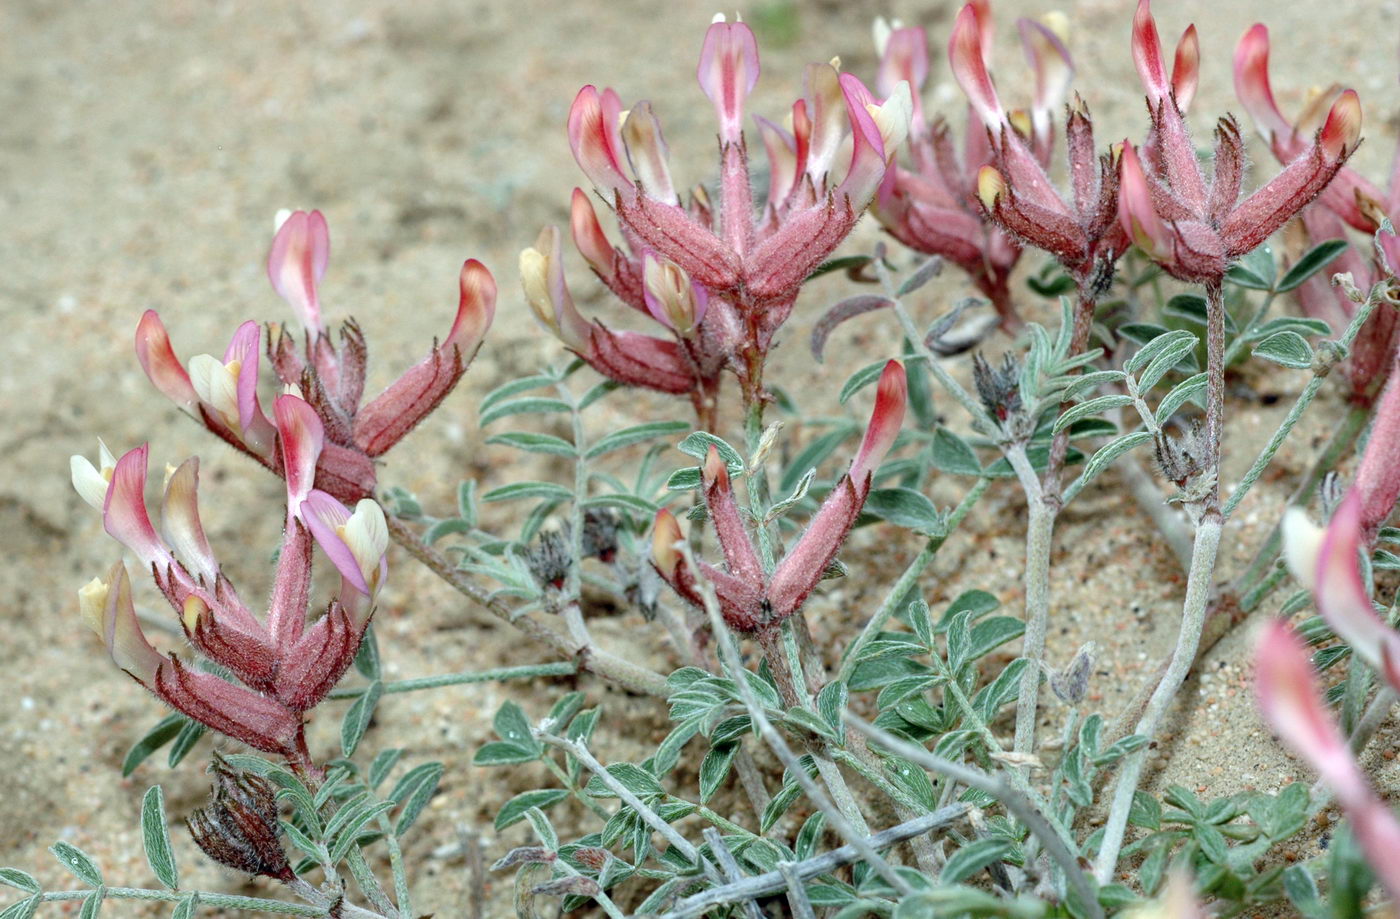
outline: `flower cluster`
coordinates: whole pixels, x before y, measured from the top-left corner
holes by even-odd
[[[118,666],[176,710],[198,722],[260,750],[280,754],[303,767],[310,765],[304,746],[302,715],[322,700],[354,660],[386,572],[387,527],[382,510],[373,500],[362,499],[352,511],[331,495],[313,487],[325,445],[324,425],[310,404],[294,395],[281,395],[273,405],[272,435],[280,447],[288,513],[266,619],[257,618],[224,575],[205,535],[198,508],[198,461],[194,457],[167,471],[157,531],[146,506],[148,446],[140,446],[115,460],[103,445],[98,467],[79,455],[71,461],[74,489],[101,513],[106,532],[133,553],[176,612],[183,633],[198,654],[227,673],[231,679],[155,650],[138,621],[126,565],[119,561],[105,578],[95,578],[79,591],[80,609]],[[311,594],[313,540],[341,573],[339,595],[313,623],[306,620]]]
[[[1033,77],[1034,93],[1029,111],[1004,111],[987,73],[993,37],[990,0],[967,3],[956,21],[948,53],[953,72],[972,100],[961,156],[945,119],[925,120],[919,96],[929,74],[927,38],[923,28],[876,23],[876,43],[881,59],[877,88],[888,94],[902,81],[913,87],[914,99],[908,145],[909,167],[895,166],[888,171],[872,210],[889,233],[913,250],[942,257],[961,268],[994,306],[1005,327],[1018,323],[1008,283],[1025,241],[1059,254],[1082,229],[1057,226],[1067,220],[1082,222],[1061,205],[1046,176],[1054,141],[1053,110],[1063,102],[1074,70],[1063,40],[1064,20],[1052,17],[1045,23],[1020,18],[1017,24]],[[1066,123],[1077,208],[1089,209],[1100,202],[1100,169],[1096,163],[1087,111],[1078,103]],[[1069,262],[1080,263],[1091,243],[1078,241]],[[1105,193],[1112,203],[1113,185],[1110,181]],[[1009,176],[1013,192],[1001,175]]]
[[[797,612],[830,566],[870,493],[873,475],[897,437],[903,421],[907,399],[907,381],[903,365],[890,360],[882,372],[872,416],[860,448],[847,475],[837,482],[799,539],[771,573],[766,573],[754,546],[732,488],[728,467],[716,448],[712,445],[701,468],[703,497],[725,559],[724,568],[697,560],[699,572],[713,587],[726,623],[738,632],[753,632],[780,622]],[[657,512],[654,527],[653,562],[658,572],[683,599],[699,607],[702,602],[694,571],[675,546],[682,539],[678,522],[668,509]]]
[[[1400,634],[1378,616],[1360,570],[1359,553],[1373,545],[1380,526],[1392,512],[1400,495],[1400,376],[1392,375],[1378,406],[1372,434],[1354,481],[1324,530],[1314,525],[1300,508],[1289,509],[1284,521],[1285,558],[1296,580],[1313,593],[1319,613],[1334,633],[1365,663],[1376,670],[1393,691],[1400,691]],[[1288,626],[1275,621],[1267,627],[1256,653],[1256,688],[1261,709],[1275,731],[1296,751],[1310,761],[1337,796],[1373,868],[1392,896],[1400,895],[1400,824],[1367,782],[1342,733],[1326,709],[1304,645]]]
[[[1195,78],[1181,79],[1183,51],[1178,48],[1176,69],[1168,79],[1150,0],[1139,0],[1132,31],[1133,57],[1147,96],[1152,125],[1141,152],[1125,141],[1120,163],[1119,219],[1126,235],[1168,273],[1184,281],[1218,286],[1231,262],[1256,248],[1323,191],[1358,145],[1362,114],[1356,93],[1346,89],[1338,95],[1311,142],[1300,142],[1282,173],[1241,201],[1246,152],[1237,122],[1228,115],[1219,121],[1215,133],[1214,174],[1206,179],[1184,118],[1184,99],[1194,92]],[[1187,50],[1185,58],[1190,62],[1198,53]],[[1186,72],[1194,74],[1197,65],[1190,63]]]
[[[1315,95],[1296,120],[1289,122],[1276,105],[1269,75],[1269,39],[1267,27],[1257,23],[1246,32],[1236,47],[1234,66],[1235,92],[1276,157],[1285,163],[1301,155],[1307,146],[1307,140],[1340,93],[1336,88]],[[1348,237],[1348,226],[1369,236],[1376,234],[1383,219],[1400,220],[1400,147],[1397,151],[1388,189],[1382,190],[1346,165],[1318,197],[1317,205],[1302,212],[1302,223],[1307,237],[1314,243]],[[1383,386],[1400,342],[1400,319],[1393,309],[1376,309],[1357,335],[1344,368],[1355,398],[1369,404]],[[1375,240],[1379,250],[1376,260],[1365,258],[1354,245],[1342,253],[1326,275],[1336,271],[1350,273],[1356,286],[1365,291],[1400,267],[1400,237],[1384,233]],[[1338,332],[1348,323],[1358,307],[1346,291],[1333,287],[1325,275],[1314,275],[1297,290],[1298,301],[1307,315],[1327,321]]]
[[[624,383],[691,397],[702,420],[713,420],[715,396],[723,370],[739,377],[747,403],[763,398],[762,369],[775,333],[788,318],[804,280],[849,233],[884,178],[889,160],[908,130],[911,102],[908,86],[895,86],[880,103],[856,77],[826,63],[807,66],[804,98],[795,101],[787,127],[755,118],[770,163],[767,197],[755,202],[744,125],[744,103],[760,76],[757,44],[748,25],[719,18],[707,30],[697,75],[718,116],[720,161],[717,201],[702,185],[683,203],[668,167],[668,149],[650,104],[641,101],[625,112],[617,92],[585,85],[574,100],[567,122],[573,155],[602,200],[613,209],[628,248],[615,247],[605,235],[587,193],[574,189],[571,225],[574,242],[596,275],[621,301],[665,326],[667,338],[615,330],[579,315],[566,284],[558,230],[549,227],[519,261],[525,293],[541,322],[600,373]]]
[[[272,287],[291,305],[303,330],[300,350],[295,335],[276,325],[270,325],[266,350],[278,379],[312,405],[325,433],[316,474],[317,487],[346,502],[372,496],[376,480],[375,462],[436,408],[458,382],[478,350],[495,314],[496,285],[489,271],[475,259],[464,262],[459,279],[459,302],[456,317],[446,338],[380,394],[362,405],[367,355],[365,339],[354,320],[344,323],[337,346],[322,322],[318,286],[329,261],[329,233],[321,212],[295,212],[280,222],[267,262]],[[258,394],[261,330],[252,320],[240,325],[221,359],[202,353],[181,364],[157,312],[148,309],[136,329],[136,351],[147,376],[160,391],[210,431],[276,473],[284,468],[275,424],[263,411]]]

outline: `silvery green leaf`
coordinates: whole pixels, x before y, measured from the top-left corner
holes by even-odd
[[[459,483],[457,495],[457,504],[458,516],[470,527],[474,527],[478,519],[478,513],[475,480],[465,480]]]
[[[930,448],[930,461],[936,469],[953,474],[979,476],[983,473],[981,464],[973,448],[963,439],[945,427],[941,426],[933,432]]]
[[[840,736],[844,729],[843,720],[843,713],[846,706],[848,695],[846,684],[839,680],[834,680],[826,685],[818,694],[815,701],[816,709],[836,736]]]
[[[1008,840],[993,838],[984,838],[972,841],[956,851],[949,857],[940,874],[939,883],[945,885],[951,885],[970,878],[992,864],[999,861],[1014,848]]]
[[[1286,330],[1274,333],[1254,346],[1253,351],[1254,356],[1263,358],[1286,367],[1297,369],[1306,369],[1311,367],[1313,362],[1313,351],[1307,340],[1295,331]]]
[[[902,488],[876,489],[870,491],[863,510],[889,522],[918,532],[933,535],[941,533],[945,526],[945,519],[930,499],[917,490]]]
[[[174,858],[166,818],[162,787],[155,784],[143,796],[141,818],[143,844],[147,860],[156,878],[166,887],[172,890],[178,889],[178,871]]]
[[[585,499],[581,504],[584,509],[597,508],[608,508],[640,515],[648,519],[655,515],[660,506],[637,495],[623,493],[596,495]]]
[[[167,763],[172,768],[178,765],[204,735],[207,730],[204,725],[187,719],[183,724],[172,745],[168,754]]]
[[[567,501],[573,498],[572,490],[554,483],[535,481],[524,481],[510,484],[494,489],[482,496],[483,502],[491,502],[529,498],[542,498],[554,501]]]
[[[1165,424],[1178,409],[1186,402],[1206,389],[1208,377],[1207,372],[1203,371],[1180,382],[1162,399],[1154,413],[1155,420],[1159,426]]]
[[[538,751],[541,745],[534,737],[528,720],[520,706],[512,701],[507,700],[499,708],[493,719],[493,729],[505,741],[523,748]]]
[[[389,796],[390,800],[403,805],[394,828],[395,835],[402,836],[416,820],[434,793],[444,770],[443,764],[439,762],[431,762],[416,767],[401,778]]]
[[[348,709],[343,719],[341,729],[341,743],[343,755],[349,757],[353,754],[373,718],[376,706],[383,693],[383,684],[375,679]]]
[[[556,436],[541,433],[527,432],[508,432],[488,437],[485,444],[508,446],[526,452],[571,457],[577,456],[577,449],[570,442]]]
[[[1059,416],[1054,423],[1053,430],[1056,434],[1061,431],[1077,420],[1101,413],[1107,410],[1132,404],[1132,400],[1129,396],[1120,394],[1112,394],[1097,397],[1086,402],[1080,403],[1072,407]]]
[[[569,404],[559,399],[540,397],[527,397],[506,402],[502,402],[482,412],[479,419],[479,426],[483,428],[493,422],[505,417],[522,414],[567,413],[572,411]]]
[[[1267,291],[1271,289],[1276,275],[1276,267],[1271,249],[1266,242],[1241,258],[1227,270],[1225,279],[1234,285],[1249,289]]]
[[[102,905],[105,901],[106,887],[99,887],[83,900],[79,913],[78,919],[97,919],[100,913]]]
[[[368,782],[371,789],[377,788],[394,768],[402,754],[402,750],[397,748],[383,750],[376,755],[368,770]]]
[[[834,426],[831,430],[812,441],[792,458],[784,472],[777,489],[781,492],[791,492],[797,485],[800,479],[823,462],[844,442],[859,430],[855,424],[843,419]]]
[[[1261,340],[1279,331],[1294,331],[1306,337],[1313,336],[1326,336],[1332,334],[1332,328],[1326,321],[1307,317],[1287,316],[1273,319],[1251,330],[1247,337],[1248,340]]]
[[[373,623],[366,626],[354,660],[355,667],[360,674],[370,679],[377,680],[380,675],[380,660],[377,640]]]
[[[26,872],[12,867],[2,867],[0,871],[0,883],[30,893],[41,893],[42,888],[38,881]]]
[[[715,447],[721,458],[725,463],[730,476],[737,476],[743,473],[745,465],[738,451],[721,438],[708,432],[701,431],[692,433],[676,446],[679,451],[703,463],[711,446]]]
[[[187,722],[186,717],[178,713],[174,713],[165,717],[152,728],[130,748],[123,760],[121,773],[123,778],[129,777],[137,766],[157,750],[175,738]]]
[[[602,398],[620,388],[623,385],[613,380],[605,380],[590,388],[578,402],[577,411],[582,412]]]
[[[1105,370],[1091,372],[1071,379],[1067,384],[1061,397],[1067,401],[1077,399],[1081,394],[1094,391],[1104,386],[1120,384],[1125,380],[1126,374],[1119,370]]]
[[[656,438],[673,436],[690,430],[690,426],[687,422],[677,421],[662,421],[642,424],[622,429],[605,436],[589,447],[585,454],[586,458],[593,459],[604,454]]]
[[[699,774],[700,803],[706,804],[728,776],[734,759],[741,746],[738,742],[712,747],[702,761]]]
[[[542,844],[551,850],[558,850],[559,842],[557,834],[551,823],[540,807],[530,807],[525,811],[524,816],[531,826],[536,836]]]
[[[170,919],[193,919],[197,912],[200,903],[200,899],[198,893],[192,893],[180,902],[172,912]]]
[[[845,382],[838,397],[840,403],[844,405],[857,392],[879,379],[888,361],[881,360],[870,364],[853,373]]]
[[[1138,392],[1145,393],[1150,390],[1170,371],[1195,350],[1198,342],[1196,336],[1188,332],[1174,333],[1158,338],[1137,353],[1141,354],[1160,342],[1164,342],[1150,362],[1137,378]]]
[[[1145,431],[1138,431],[1123,436],[1104,445],[1091,456],[1080,476],[1080,481],[1086,484],[1107,468],[1120,456],[1138,446],[1151,440],[1152,435]],[[1076,491],[1084,486],[1077,484]]]
[[[519,393],[538,388],[553,385],[559,381],[552,375],[548,374],[540,374],[507,382],[495,388],[482,399],[479,410],[484,413],[503,400]]]
[[[29,919],[34,915],[42,901],[41,895],[35,894],[25,899],[15,902],[0,912],[0,919]]]
[[[84,852],[66,841],[58,841],[48,849],[56,859],[69,871],[85,883],[95,887],[103,885],[103,881],[101,873],[94,861]]]
[[[1276,290],[1281,293],[1290,291],[1300,286],[1315,274],[1338,257],[1350,244],[1344,239],[1331,239],[1318,243],[1295,262],[1285,273]]]
[[[496,816],[494,826],[498,832],[526,817],[526,812],[532,808],[547,808],[568,798],[569,792],[564,789],[543,789],[524,792],[517,795],[506,802]]]

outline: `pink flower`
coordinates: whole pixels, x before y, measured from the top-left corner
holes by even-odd
[[[1357,94],[1347,89],[1338,96],[1312,143],[1304,145],[1281,174],[1240,202],[1246,154],[1237,123],[1227,115],[1217,124],[1213,176],[1207,183],[1184,119],[1176,83],[1193,90],[1196,52],[1178,53],[1178,67],[1187,74],[1168,80],[1149,0],[1140,0],[1134,22],[1132,41],[1134,55],[1152,114],[1152,126],[1140,158],[1127,142],[1120,163],[1119,220],[1124,232],[1171,275],[1189,282],[1218,283],[1231,262],[1254,249],[1315,198],[1328,185],[1357,146],[1362,120]]]
[[[863,441],[848,473],[835,485],[803,533],[769,577],[764,571],[736,500],[725,463],[712,445],[702,468],[703,496],[725,560],[723,568],[698,560],[699,574],[713,585],[725,620],[735,631],[750,632],[773,625],[797,612],[833,561],[870,492],[873,474],[899,434],[906,406],[907,386],[904,369],[897,361],[888,362],[880,380],[874,410]],[[686,600],[699,606],[695,575],[675,547],[681,535],[678,523],[667,509],[657,513],[653,538],[653,562],[660,575]]]
[[[1277,109],[1268,72],[1269,40],[1267,27],[1258,23],[1247,31],[1236,47],[1234,66],[1235,92],[1279,161],[1286,163],[1300,155],[1335,91],[1318,94],[1293,123]],[[1345,165],[1317,199],[1320,206],[1305,210],[1302,219],[1310,242],[1347,238],[1347,225],[1368,235],[1377,233],[1381,217],[1400,221],[1400,147],[1396,150],[1389,187],[1384,191]],[[1400,238],[1386,233],[1376,240],[1390,266],[1379,266],[1352,246],[1325,272],[1315,275],[1297,290],[1298,301],[1308,315],[1328,321],[1339,334],[1350,321],[1358,306],[1341,290],[1330,284],[1330,276],[1338,272],[1350,273],[1356,285],[1365,292],[1400,264]],[[1344,368],[1351,383],[1354,398],[1369,404],[1388,377],[1400,340],[1400,323],[1393,309],[1376,309],[1356,338]]]
[[[910,145],[915,171],[896,170],[882,187],[876,212],[893,235],[917,250],[942,255],[962,267],[997,308],[1007,325],[1016,319],[1007,284],[1023,243],[1049,251],[1086,293],[1104,284],[1127,244],[1113,219],[1118,181],[1110,160],[1096,154],[1088,110],[1077,97],[1068,114],[1066,135],[1072,190],[1068,203],[1055,191],[1047,172],[1054,144],[1053,111],[1063,100],[1074,72],[1070,56],[1057,32],[1045,24],[1023,19],[1017,23],[1033,74],[1034,96],[1029,114],[1005,109],[990,75],[991,22],[988,2],[968,3],[958,15],[948,45],[951,70],[969,100],[969,125],[965,151],[960,164],[942,121],[928,131],[918,124],[911,132]],[[924,70],[907,48],[923,41],[921,30],[902,29],[892,33],[884,51],[888,62],[881,72],[898,72],[898,61],[908,61],[911,78]]]
[[[460,270],[458,311],[447,337],[373,400],[363,401],[367,352],[364,337],[352,319],[341,327],[338,346],[322,324],[318,290],[330,256],[327,224],[320,212],[297,211],[279,225],[268,260],[268,273],[275,290],[291,305],[302,327],[301,337],[270,324],[266,349],[278,380],[301,393],[322,422],[324,437],[314,478],[318,488],[351,502],[373,494],[376,473],[373,460],[385,453],[436,408],[457,383],[480,346],[494,315],[497,286],[482,263],[469,259]],[[279,474],[283,468],[274,424],[263,412],[258,394],[261,329],[252,321],[242,324],[222,359],[202,354],[181,365],[157,312],[148,309],[136,329],[136,350],[146,374],[161,392],[223,439]]]
[[[311,487],[325,433],[315,409],[299,397],[284,395],[275,400],[274,413],[288,495],[288,515],[266,619],[254,615],[222,572],[206,538],[198,510],[198,462],[193,458],[169,472],[160,509],[160,531],[152,524],[145,501],[148,447],[141,446],[111,463],[106,453],[100,471],[80,456],[72,459],[75,487],[88,499],[101,481],[107,481],[101,504],[106,531],[137,556],[175,611],[188,640],[201,655],[232,673],[236,683],[197,669],[150,646],[136,618],[126,568],[119,563],[105,580],[96,578],[80,591],[80,608],[119,666],[184,715],[258,749],[297,758],[301,756],[301,714],[320,702],[352,662],[369,619],[374,591],[383,580],[386,537],[382,512],[372,502],[329,530],[305,511],[314,500],[336,501]],[[342,573],[341,601],[333,601],[323,616],[307,624],[311,587],[313,533]],[[353,572],[342,566],[347,555],[357,563]]]
[[[1262,715],[1287,746],[1310,763],[1335,794],[1369,863],[1392,898],[1400,897],[1400,824],[1382,799],[1375,793],[1352,755],[1345,737],[1323,704],[1321,692],[1303,643],[1286,623],[1271,621],[1265,628],[1256,649],[1256,696]]]
[[[794,104],[792,131],[757,118],[771,167],[767,200],[760,206],[754,202],[743,121],[745,103],[759,76],[759,62],[755,38],[747,25],[718,18],[709,28],[701,52],[697,79],[714,106],[720,127],[720,183],[717,203],[698,187],[684,204],[669,170],[667,146],[651,106],[642,101],[625,112],[616,92],[585,85],[570,108],[568,133],[573,155],[603,201],[614,210],[627,245],[625,250],[610,243],[585,192],[574,190],[571,224],[576,245],[600,280],[623,302],[649,317],[648,298],[666,300],[656,285],[664,275],[671,290],[692,289],[694,323],[676,323],[667,315],[659,318],[669,338],[615,331],[578,315],[565,285],[557,232],[548,229],[522,256],[522,276],[529,299],[545,325],[602,374],[622,382],[670,393],[691,395],[702,418],[710,417],[722,371],[738,375],[749,399],[761,397],[763,360],[807,276],[848,234],[884,176],[889,157],[907,132],[910,102],[907,88],[878,103],[856,78],[824,63],[807,67],[807,96]],[[649,262],[662,269],[648,274]]]

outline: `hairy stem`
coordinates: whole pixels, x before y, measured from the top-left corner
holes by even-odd
[[[1177,644],[1166,672],[1154,691],[1134,732],[1151,740],[1194,663],[1202,632],[1221,535],[1222,521],[1209,517],[1198,525]],[[1131,805],[1151,746],[1150,742],[1126,757],[1123,762],[1095,868],[1095,874],[1101,884],[1109,883],[1116,868]]]
[[[208,891],[176,891],[122,887],[107,887],[104,891],[104,899],[122,899],[178,902],[197,895],[200,905],[246,911],[312,917],[326,917],[330,915],[329,906],[313,906],[272,899],[222,894]],[[36,895],[41,902],[81,900],[93,895],[91,889],[46,892]],[[379,913],[349,904],[342,904],[343,915],[349,919],[387,919]]]
[[[573,661],[559,662],[503,668],[481,671],[469,671],[385,682],[381,684],[384,694],[404,693],[450,686],[515,679],[529,679],[539,677],[574,675],[578,672],[578,664]],[[331,699],[345,699],[358,698],[367,691],[367,687],[353,687],[333,690],[327,697]]]
[[[1013,748],[1015,752],[1028,754],[1034,752],[1039,686],[1041,678],[1049,611],[1049,569],[1056,510],[1045,501],[1040,483],[1036,478],[1023,444],[1009,445],[1005,453],[1026,493],[1028,513],[1026,544],[1026,564],[1024,576],[1026,628],[1022,654],[1029,662],[1022,675],[1018,697]]]

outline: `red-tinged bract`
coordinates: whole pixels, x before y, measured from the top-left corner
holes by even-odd
[[[771,627],[797,612],[835,559],[871,490],[873,474],[895,441],[903,421],[907,398],[907,382],[903,366],[891,360],[882,373],[872,416],[860,449],[848,473],[837,482],[797,541],[769,576],[764,570],[735,497],[726,464],[712,445],[701,468],[704,500],[724,557],[723,567],[697,560],[698,575],[712,585],[726,623],[734,630],[747,633]],[[697,606],[701,604],[695,573],[675,547],[682,534],[673,515],[663,509],[656,517],[653,540],[653,562],[658,572],[682,598]]]

